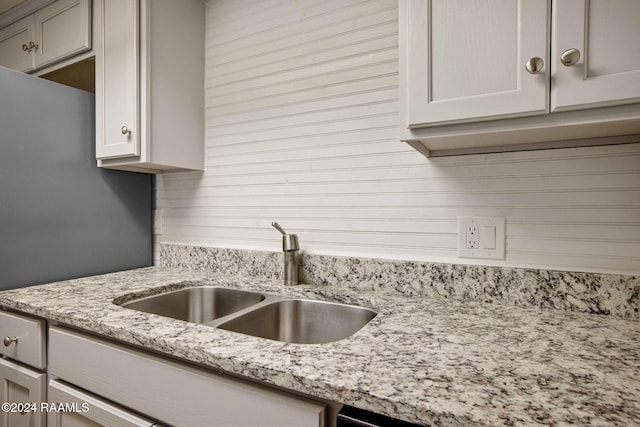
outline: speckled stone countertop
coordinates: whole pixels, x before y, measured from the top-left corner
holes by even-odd
[[[623,426],[640,425],[640,321],[600,315],[437,298],[411,298],[391,290],[358,291],[330,286],[309,286],[283,287],[279,281],[156,267],[141,269],[0,292],[0,305],[49,319],[192,362],[318,397],[347,404],[424,425],[470,426],[477,425],[572,425]],[[380,314],[353,336],[333,343],[312,345],[281,343],[122,308],[113,303],[190,285],[214,285],[356,304],[375,309]]]

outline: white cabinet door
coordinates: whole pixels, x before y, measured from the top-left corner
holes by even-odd
[[[55,380],[50,380],[48,388],[48,405],[47,410],[49,427],[149,427],[157,425],[154,422],[101,399]],[[67,405],[68,411],[56,411],[55,408],[61,405]]]
[[[553,35],[552,58],[553,79],[552,94],[552,111],[560,111],[640,102],[640,0],[555,0],[553,6]],[[572,65],[564,65],[561,61],[562,54],[571,49],[579,51],[580,55]]]
[[[39,10],[35,14],[35,36],[39,46],[35,53],[35,67],[39,68],[85,51],[91,49],[90,5],[89,0],[59,0],[44,8]]]
[[[0,412],[0,427],[44,427],[46,420],[40,410],[40,403],[46,401],[46,374],[29,369],[5,359],[0,359],[0,402],[17,404],[14,408],[10,407],[8,411],[4,410]],[[31,406],[25,406],[24,403],[35,404],[35,408]]]
[[[42,68],[70,57],[91,49],[91,21],[90,0],[58,0],[32,14],[0,30],[0,65],[20,71],[26,72]]]
[[[0,29],[0,65],[12,69],[24,72],[30,71],[34,69],[32,54],[28,51],[24,50],[22,46],[29,46],[30,42],[34,42],[35,36],[33,16],[29,16],[14,23],[4,28]]]
[[[103,159],[136,156],[140,155],[140,139],[139,86],[140,66],[139,43],[139,2],[135,0],[109,0],[95,3],[95,7],[101,7],[102,55],[96,58],[96,127],[97,131],[96,158]]]
[[[403,91],[406,127],[415,127],[493,119],[502,117],[541,114],[548,112],[549,75],[548,71],[550,10],[550,2],[538,0],[427,0],[401,0],[401,27],[406,41],[403,54]],[[543,61],[536,74],[530,74],[525,67],[528,60],[537,57]]]
[[[204,2],[200,0],[94,0],[95,20],[95,32],[102,41],[96,51],[96,155],[98,167],[103,167],[153,173],[202,170],[204,166]]]

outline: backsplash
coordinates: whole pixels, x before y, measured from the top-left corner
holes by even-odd
[[[241,2],[208,0],[206,16],[206,156],[204,172],[167,174],[157,177],[156,200],[163,217],[163,234],[156,237],[158,242],[267,251],[279,251],[279,238],[270,221],[278,221],[287,231],[300,235],[302,249],[311,254],[542,269],[640,275],[640,144],[634,144],[427,159],[399,140],[398,57],[398,0],[326,0]],[[506,260],[460,260],[457,254],[457,216],[497,216],[506,218]]]
[[[415,297],[438,297],[553,309],[640,318],[640,277],[633,276],[465,265],[308,255],[303,252],[301,258],[301,282],[310,284],[342,286],[362,290],[392,289]],[[160,266],[184,268],[271,279],[281,279],[283,274],[283,258],[281,252],[273,252],[162,244],[160,248]]]

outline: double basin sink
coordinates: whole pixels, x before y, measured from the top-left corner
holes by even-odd
[[[306,299],[293,298],[214,286],[196,286],[163,293],[126,302],[120,305],[127,308],[240,333],[288,343],[315,344],[334,342],[351,336],[367,324],[377,313],[364,307]]]

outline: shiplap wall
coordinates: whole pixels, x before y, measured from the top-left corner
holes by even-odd
[[[206,172],[159,175],[156,186],[157,207],[163,210],[163,232],[158,242],[280,251],[280,237],[270,224],[273,219],[300,238],[302,248],[311,253],[442,262],[452,262],[636,274],[640,273],[640,144],[427,159],[398,140],[398,43],[397,0],[215,0],[207,2],[206,59]],[[462,215],[505,216],[507,225],[506,261],[463,260],[457,257],[457,217]]]

